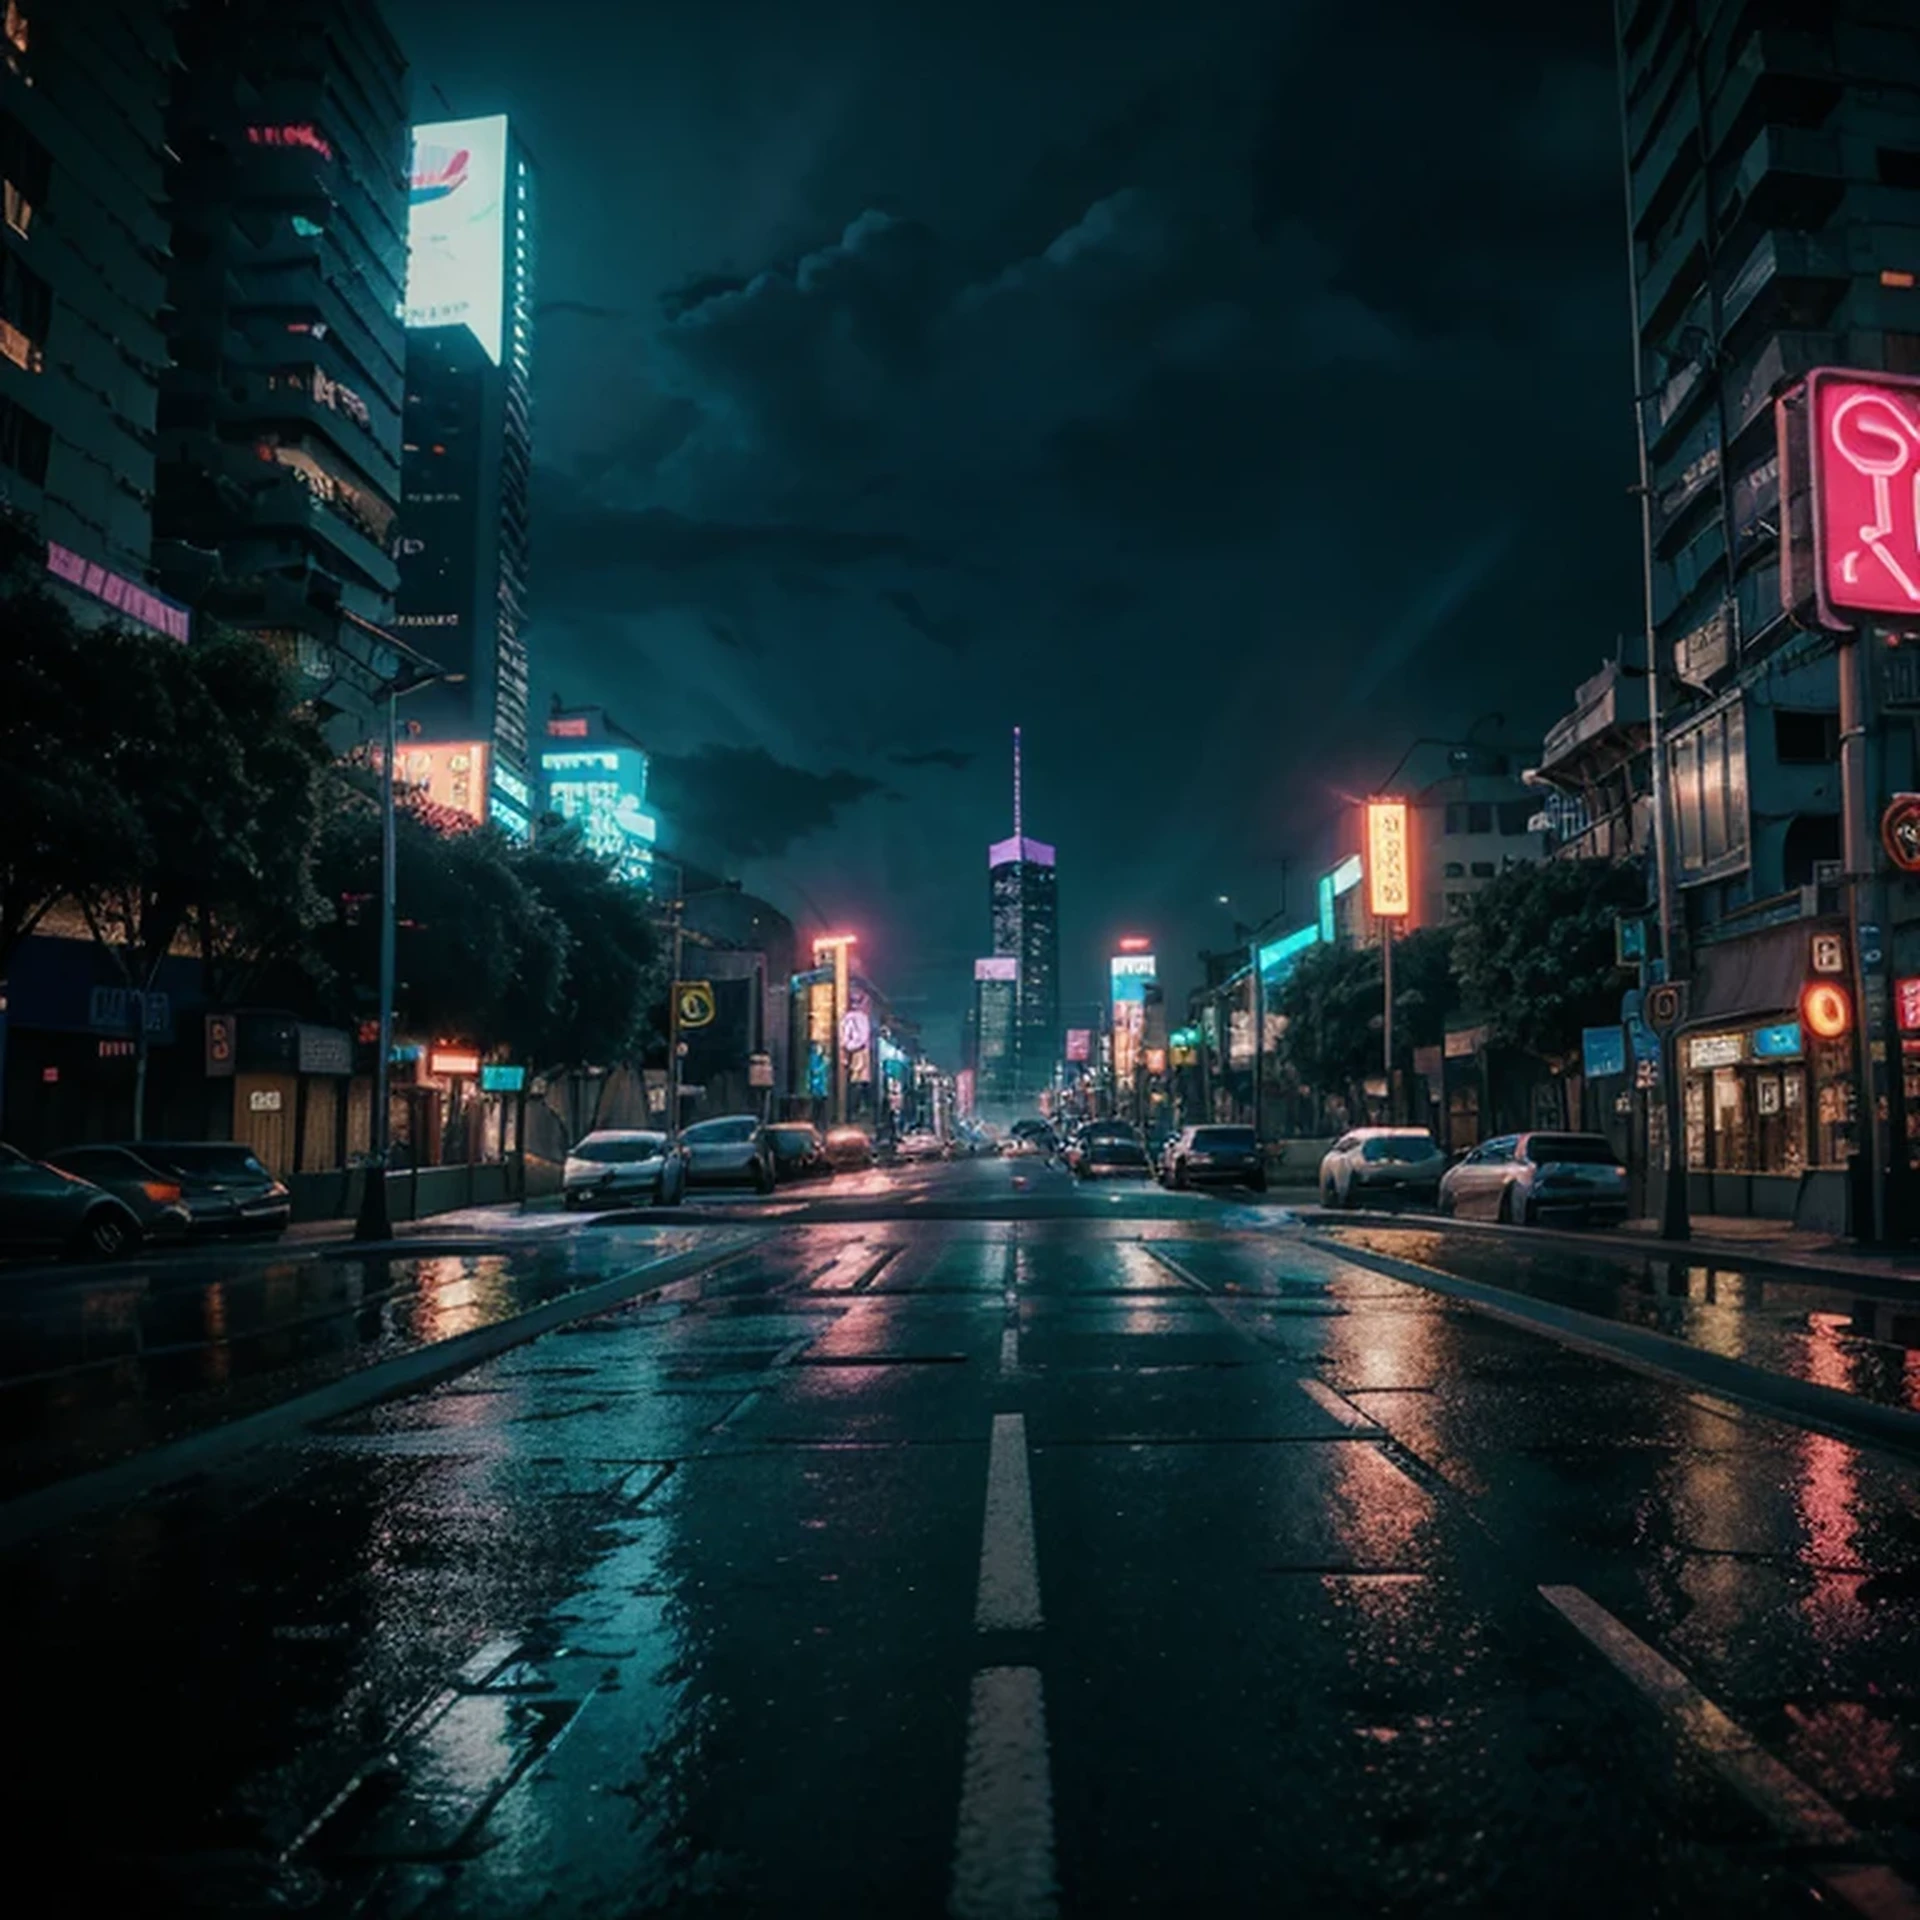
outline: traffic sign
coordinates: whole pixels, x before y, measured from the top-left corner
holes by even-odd
[[[1645,1016],[1648,1024],[1659,1032],[1665,1033],[1677,1026],[1684,1010],[1684,990],[1680,983],[1664,982],[1647,990],[1645,998]]]
[[[678,981],[675,986],[675,1006],[678,1025],[683,1029],[697,1029],[712,1024],[716,1016],[716,1001],[712,984],[704,980]]]
[[[1920,873],[1920,793],[1903,792],[1893,795],[1882,815],[1880,827],[1882,841],[1891,863],[1903,873]]]

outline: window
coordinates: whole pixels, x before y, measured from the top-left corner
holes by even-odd
[[[1877,171],[1880,184],[1907,189],[1920,189],[1920,151],[1880,148],[1877,152]]]
[[[43,357],[52,308],[50,285],[11,253],[0,251],[0,353],[28,372],[39,372],[43,365]]]
[[[1672,801],[1678,833],[1681,878],[1691,880],[1715,877],[1744,869],[1749,861],[1749,819],[1744,710],[1738,703],[1715,709],[1674,736],[1669,748],[1672,777]]]
[[[1459,879],[1465,877],[1466,870],[1463,863],[1456,861],[1446,862],[1443,869],[1443,877],[1447,879]]]
[[[30,36],[29,19],[16,0],[5,0],[3,27],[5,40],[14,53],[22,55],[28,53]]]
[[[1491,833],[1494,816],[1492,803],[1487,802],[1470,803],[1467,809],[1467,832],[1475,834]]]
[[[1449,835],[1459,834],[1466,831],[1466,808],[1464,803],[1449,802],[1446,807],[1444,832]]]
[[[1494,878],[1496,870],[1494,863],[1490,861],[1477,861],[1472,863],[1471,872],[1473,878],[1482,880]]]
[[[8,225],[23,237],[28,234],[35,211],[46,206],[51,182],[51,160],[46,150],[12,114],[0,111],[0,189],[4,196],[4,216]]]
[[[46,423],[6,398],[0,396],[0,463],[36,486],[44,486],[51,445],[51,429]]]
[[[1835,762],[1838,756],[1838,719],[1835,713],[1776,709],[1774,713],[1775,754],[1781,764],[1818,764]]]

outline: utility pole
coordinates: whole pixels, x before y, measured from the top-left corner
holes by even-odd
[[[1391,918],[1380,919],[1383,972],[1383,1051],[1386,1091],[1386,1118],[1389,1125],[1397,1124],[1398,1119],[1394,1072],[1394,1038],[1393,927]]]
[[[390,684],[386,690],[381,785],[381,833],[382,861],[379,951],[379,1007],[370,1129],[370,1159],[366,1171],[354,1238],[366,1242],[386,1241],[392,1237],[387,1191],[387,1166],[390,1149],[390,1074],[396,982],[397,840],[396,818],[397,686]]]
[[[1895,1148],[1905,1145],[1891,1139],[1887,1056],[1891,1050],[1902,1072],[1881,986],[1884,979],[1883,886],[1878,869],[1878,847],[1871,816],[1874,796],[1880,787],[1876,767],[1870,630],[1853,629],[1838,635],[1839,717],[1844,861],[1848,884],[1855,1017],[1853,1038],[1857,1065],[1859,1114],[1854,1143],[1869,1185],[1866,1215],[1856,1223],[1856,1238],[1868,1224],[1874,1244],[1887,1242]]]
[[[684,951],[684,894],[681,890],[673,902],[673,946],[669,1002],[670,1028],[667,1136],[671,1145],[678,1147],[681,1129],[682,1040],[680,1033],[680,983]]]

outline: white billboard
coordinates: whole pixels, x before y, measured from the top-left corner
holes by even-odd
[[[414,129],[409,212],[409,258],[405,318],[408,327],[468,326],[496,366],[501,360],[505,273],[507,119],[503,116],[419,125]]]

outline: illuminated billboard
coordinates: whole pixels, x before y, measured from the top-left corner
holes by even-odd
[[[1910,628],[1920,624],[1920,378],[1823,368],[1807,376],[1817,600],[1823,625],[1850,629],[1874,620]]]
[[[507,121],[504,115],[485,118],[425,124],[414,128],[409,213],[409,260],[404,324],[415,329],[466,324],[495,365],[501,360],[504,297]]]
[[[488,744],[484,742],[403,743],[395,757],[395,786],[398,794],[423,800],[467,816],[478,823],[488,819]]]
[[[547,813],[578,825],[587,850],[612,862],[620,879],[639,884],[650,876],[658,825],[644,807],[647,770],[647,755],[634,748],[610,745],[545,750],[540,757]]]
[[[1370,910],[1376,919],[1408,918],[1412,910],[1406,803],[1394,800],[1376,800],[1366,803],[1367,865]]]
[[[1131,984],[1132,997],[1142,997],[1145,982],[1156,978],[1156,957],[1150,953],[1129,952],[1115,955],[1110,962],[1110,975],[1115,987],[1115,997],[1119,997],[1123,981]]]
[[[974,977],[976,981],[1017,981],[1019,976],[1019,956],[1009,955],[997,955],[976,959],[974,967]]]
[[[1084,1063],[1091,1060],[1092,1029],[1067,1029],[1065,1037],[1065,1059],[1071,1063]]]

